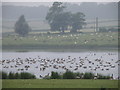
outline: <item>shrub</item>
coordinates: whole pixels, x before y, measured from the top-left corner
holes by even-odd
[[[51,75],[51,77],[49,78],[54,79],[60,79],[61,77],[57,72],[53,72],[52,70]]]
[[[46,33],[49,35],[52,33],[48,32]]]
[[[2,72],[0,72],[0,79],[2,79]]]
[[[15,79],[14,74],[15,73],[10,72],[8,76],[9,79]]]
[[[83,79],[83,75],[85,74],[81,73],[77,72],[78,73],[73,73],[75,74],[75,78],[79,79],[77,78],[82,79]]]
[[[0,76],[1,74],[0,78],[3,79],[36,79],[36,76],[30,73],[24,72],[18,73],[14,73],[10,72],[7,76],[7,73],[5,72],[0,72]]]
[[[3,77],[0,77],[0,78],[5,79],[9,78],[8,77],[8,76],[6,72],[2,72],[1,74],[3,74],[1,76]]]
[[[44,79],[51,79],[51,76],[46,76],[44,77],[42,78]]]
[[[99,30],[99,32],[107,32],[108,30],[104,27],[100,27]]]
[[[97,79],[110,79],[111,77],[110,76],[106,76],[99,74],[98,75]]]
[[[118,29],[114,28],[109,28],[108,31],[114,32],[118,32]]]
[[[32,73],[23,72],[20,74],[22,80],[23,79],[35,79],[36,78],[35,75],[30,74]]]
[[[66,71],[63,75],[63,79],[75,79],[75,74],[74,73],[70,71]]]
[[[94,74],[92,73],[85,73],[83,77],[85,79],[94,79]]]
[[[110,32],[108,31],[114,32],[118,32],[119,30],[115,28],[111,27],[113,28],[109,28],[101,27],[99,28],[99,32]]]
[[[17,79],[21,79],[21,77],[19,73],[15,73],[14,78]]]

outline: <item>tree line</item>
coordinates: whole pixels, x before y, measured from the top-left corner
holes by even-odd
[[[63,33],[64,33],[65,30],[70,30],[70,32],[77,32],[77,30],[82,29],[85,24],[86,26],[85,19],[85,15],[81,12],[73,13],[69,12],[65,12],[65,8],[66,8],[63,4],[62,2],[54,2],[52,6],[49,10],[47,14],[46,19],[48,22],[51,28],[51,31],[59,31]]]
[[[65,8],[66,8],[63,4],[62,2],[54,2],[52,6],[50,8],[46,16],[46,21],[47,19],[49,26],[50,24],[51,31],[61,31],[59,32],[64,33],[66,29],[67,30],[70,30],[70,32],[78,32],[76,31],[82,29],[85,24],[86,26],[85,19],[85,15],[81,12],[73,13],[69,12],[65,12]],[[31,30],[31,29],[25,19],[24,15],[23,14],[18,20],[15,25],[15,32],[22,36],[26,36]]]
[[[81,12],[71,13],[73,12],[67,11],[66,10],[67,7],[63,4],[65,3],[59,2],[54,2],[52,6],[49,9],[45,19],[46,19],[46,20],[50,26],[50,30],[53,31],[58,31],[62,33],[63,33],[67,30],[68,30],[72,33],[76,33],[77,31],[81,29],[86,25],[85,14]],[[15,32],[16,33],[20,35],[20,36],[24,36],[28,35],[28,34],[31,30],[30,26],[28,24],[25,19],[24,15],[21,15],[17,22],[15,24],[15,28],[14,26]],[[105,29],[107,28],[101,27],[99,28],[99,32],[106,32],[110,31],[112,32],[116,31],[120,31],[119,29],[111,28],[109,30]]]
[[[1,77],[0,78],[1,79],[36,79],[36,76],[33,74],[26,72],[16,73],[10,72],[8,73],[4,72],[0,72]]]
[[[52,71],[50,76],[47,76],[47,75],[42,78],[45,79],[113,79],[113,76],[105,76],[101,74],[97,74],[97,76],[94,74],[90,72],[82,73],[77,72],[75,73],[71,71],[67,70],[65,73],[61,74],[60,74],[57,72]],[[1,79],[37,79],[35,75],[27,72],[16,73],[10,72],[8,73],[4,72],[0,72],[1,77],[0,78]]]
[[[90,72],[82,73],[77,72],[75,73],[71,71],[67,70],[65,73],[61,74],[60,74],[57,72],[52,71],[51,74],[51,76],[47,76],[43,78],[46,79],[113,79],[113,77],[111,76],[105,76],[101,74],[97,74],[97,77],[94,73]]]

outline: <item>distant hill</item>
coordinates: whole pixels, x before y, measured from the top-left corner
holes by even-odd
[[[99,17],[101,19],[117,19],[118,15],[118,4],[114,2],[115,3],[111,2],[113,3],[100,4],[93,2],[87,2],[83,3],[79,4],[81,5],[69,3],[65,3],[66,7],[67,7],[66,10],[67,11],[72,11],[73,13],[76,12],[82,12],[86,15],[86,19],[94,19],[95,17]],[[27,19],[30,20],[45,20],[45,17],[49,9],[49,7],[47,6],[30,7],[26,6],[16,6],[8,5],[4,5],[3,4],[2,9],[3,20],[9,20],[7,19],[12,20],[12,19],[14,20],[18,19],[19,16],[23,14],[24,14]]]

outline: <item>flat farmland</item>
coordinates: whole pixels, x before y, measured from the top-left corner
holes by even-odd
[[[14,79],[16,80],[11,80],[7,79],[9,80],[2,80],[3,89],[4,88],[118,88],[118,80],[95,80],[79,79],[66,79],[62,80],[58,79],[52,79],[48,80],[42,79],[35,79],[31,80],[33,79],[24,80],[18,79],[20,80]]]
[[[24,47],[29,48],[58,48],[84,48],[88,47],[89,48],[94,47],[92,48],[97,47],[97,48],[102,47],[113,47],[117,48],[118,44],[118,33],[116,32],[110,32],[108,33],[84,33],[80,34],[82,33],[74,34],[52,34],[48,35],[48,34],[29,35],[28,37],[24,37],[14,36],[3,37],[2,41],[3,49],[6,48],[20,48]]]

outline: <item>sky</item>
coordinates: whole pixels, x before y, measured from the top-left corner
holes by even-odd
[[[20,2],[52,2],[56,1],[69,2],[118,2],[120,0],[0,0],[3,2],[17,2],[15,1]]]
[[[42,5],[47,6],[51,6],[52,4],[52,2],[4,2],[1,4],[5,5],[9,5],[22,6],[38,6]]]
[[[23,6],[38,6],[42,5],[51,6],[52,4],[52,2],[58,1],[61,2],[59,1],[64,2],[72,2],[80,4],[81,2],[97,2],[101,3],[108,2],[117,2],[120,0],[0,0],[1,1],[3,5],[10,5]],[[33,2],[28,4],[24,3],[17,3],[19,2]],[[40,3],[35,3],[38,2]],[[45,3],[48,2],[50,3]],[[79,1],[80,3],[78,3]]]

